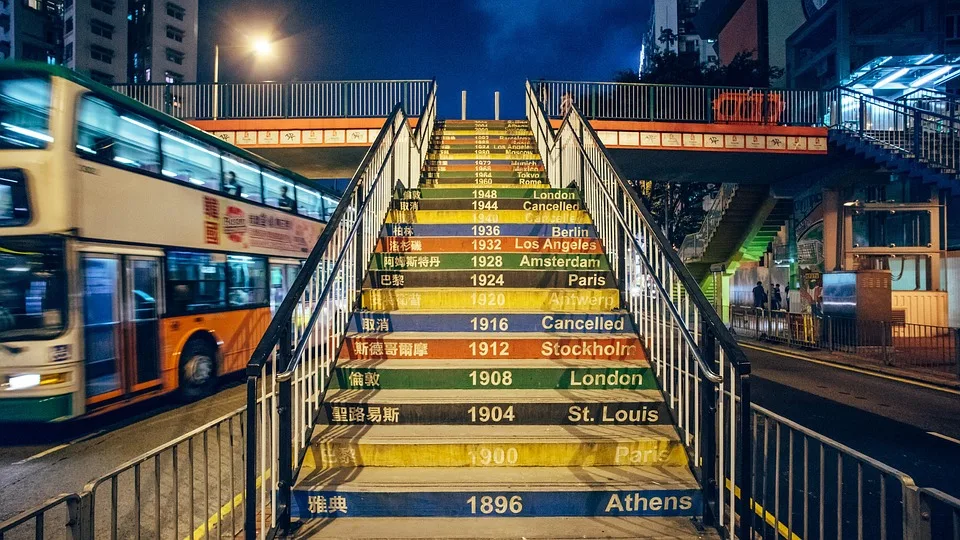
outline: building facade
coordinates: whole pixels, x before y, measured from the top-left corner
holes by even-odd
[[[128,41],[128,78],[131,83],[165,82],[171,83],[196,81],[197,70],[198,0],[128,0],[130,4],[130,33]]]
[[[704,0],[655,0],[652,7],[646,36],[642,48],[640,66],[641,73],[649,65],[655,52],[672,52],[677,54],[694,56],[700,64],[705,64],[717,61],[717,56],[711,40],[703,40],[698,33],[694,20]]]
[[[59,0],[2,0],[0,4],[0,59],[20,59],[51,63],[59,63],[62,59],[61,4]]]

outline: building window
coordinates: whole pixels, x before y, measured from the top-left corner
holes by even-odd
[[[168,315],[180,315],[226,308],[226,290],[225,269],[226,257],[222,254],[181,251],[169,251],[167,255],[167,273]]]
[[[64,54],[63,59],[65,63],[70,62],[73,58],[73,50],[74,46],[73,42],[69,42],[64,45]]]
[[[114,53],[111,49],[95,45],[91,45],[91,58],[111,65],[113,59]]]
[[[166,59],[178,65],[182,65],[185,57],[184,53],[177,51],[173,49],[167,48],[166,51]]]
[[[64,9],[68,9],[72,7],[74,2],[72,1],[74,0],[65,0],[63,5],[64,7]]]
[[[65,34],[70,34],[74,29],[74,21],[73,17],[68,17],[64,22],[64,30]]]
[[[167,7],[166,9],[169,16],[181,21],[185,19],[185,9],[182,7],[174,3],[167,3]]]
[[[10,15],[5,13],[0,15],[0,27],[4,32],[8,32],[10,29]]]
[[[36,10],[40,10],[42,6],[41,5],[41,0],[24,0],[23,5],[28,8]]]
[[[171,26],[166,26],[166,36],[171,39],[177,42],[183,42],[184,38],[184,32],[181,30]]]
[[[107,14],[113,14],[113,12],[115,5],[112,1],[106,0],[91,0],[91,6],[92,8]]]
[[[11,55],[11,42],[7,40],[2,40],[0,43],[0,59],[9,59]]]
[[[95,35],[103,37],[107,39],[111,39],[115,28],[111,25],[95,19],[91,21],[91,32]]]
[[[113,75],[96,70],[90,70],[90,77],[95,81],[102,84],[107,85],[113,84]]]
[[[167,70],[165,73],[165,82],[173,84],[176,83],[182,83],[184,79],[183,75],[179,73]]]
[[[956,40],[960,39],[960,28],[958,28],[958,23],[960,23],[960,14],[953,14],[945,16],[945,40]]]

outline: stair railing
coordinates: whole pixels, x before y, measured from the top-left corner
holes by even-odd
[[[706,248],[716,231],[725,212],[737,190],[738,185],[734,183],[723,183],[718,193],[706,215],[700,229],[696,232],[686,236],[683,241],[679,250],[681,260],[685,262],[695,261],[701,259]]]
[[[551,185],[575,185],[580,191],[620,287],[622,300],[644,342],[651,364],[704,493],[705,520],[729,538],[751,539],[752,486],[750,481],[752,469],[750,399],[750,363],[635,192],[626,183],[590,124],[583,117],[574,103],[557,131],[538,128],[547,124],[534,86],[527,82],[527,113],[541,149],[553,138],[544,158],[550,160]]]
[[[960,163],[960,123],[953,117],[926,111],[845,88],[835,88],[829,92],[828,127],[850,133],[864,140],[872,142],[886,149],[915,159],[947,174],[956,174]]]
[[[421,148],[399,103],[390,115],[376,140],[366,154],[339,204],[297,276],[255,350],[247,367],[247,411],[245,501],[245,535],[246,539],[271,538],[289,531],[291,516],[291,488],[310,442],[349,322],[349,318],[357,303],[368,263],[389,209],[392,195],[397,184],[416,188],[425,147]],[[429,141],[435,113],[430,113],[423,123],[422,140]]]

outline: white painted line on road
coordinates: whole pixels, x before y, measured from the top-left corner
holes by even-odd
[[[960,390],[945,387],[874,371],[817,359],[810,357],[770,348],[739,342],[741,347],[800,360],[845,371],[849,371],[874,377],[893,381],[951,394],[960,395]]]
[[[958,439],[932,431],[927,431],[928,434],[956,444],[960,445],[960,439]]]
[[[76,439],[67,443],[58,445],[45,450],[19,461],[16,462],[12,465],[21,465],[46,456],[69,447],[69,446],[91,439],[105,432],[101,430]]]

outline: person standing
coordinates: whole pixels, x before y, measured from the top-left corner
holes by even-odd
[[[756,285],[751,292],[753,292],[754,308],[764,309],[768,300],[768,296],[763,286],[761,281],[758,281]]]
[[[782,295],[780,287],[780,284],[776,284],[772,292],[771,301],[771,310],[780,310],[782,306]]]

